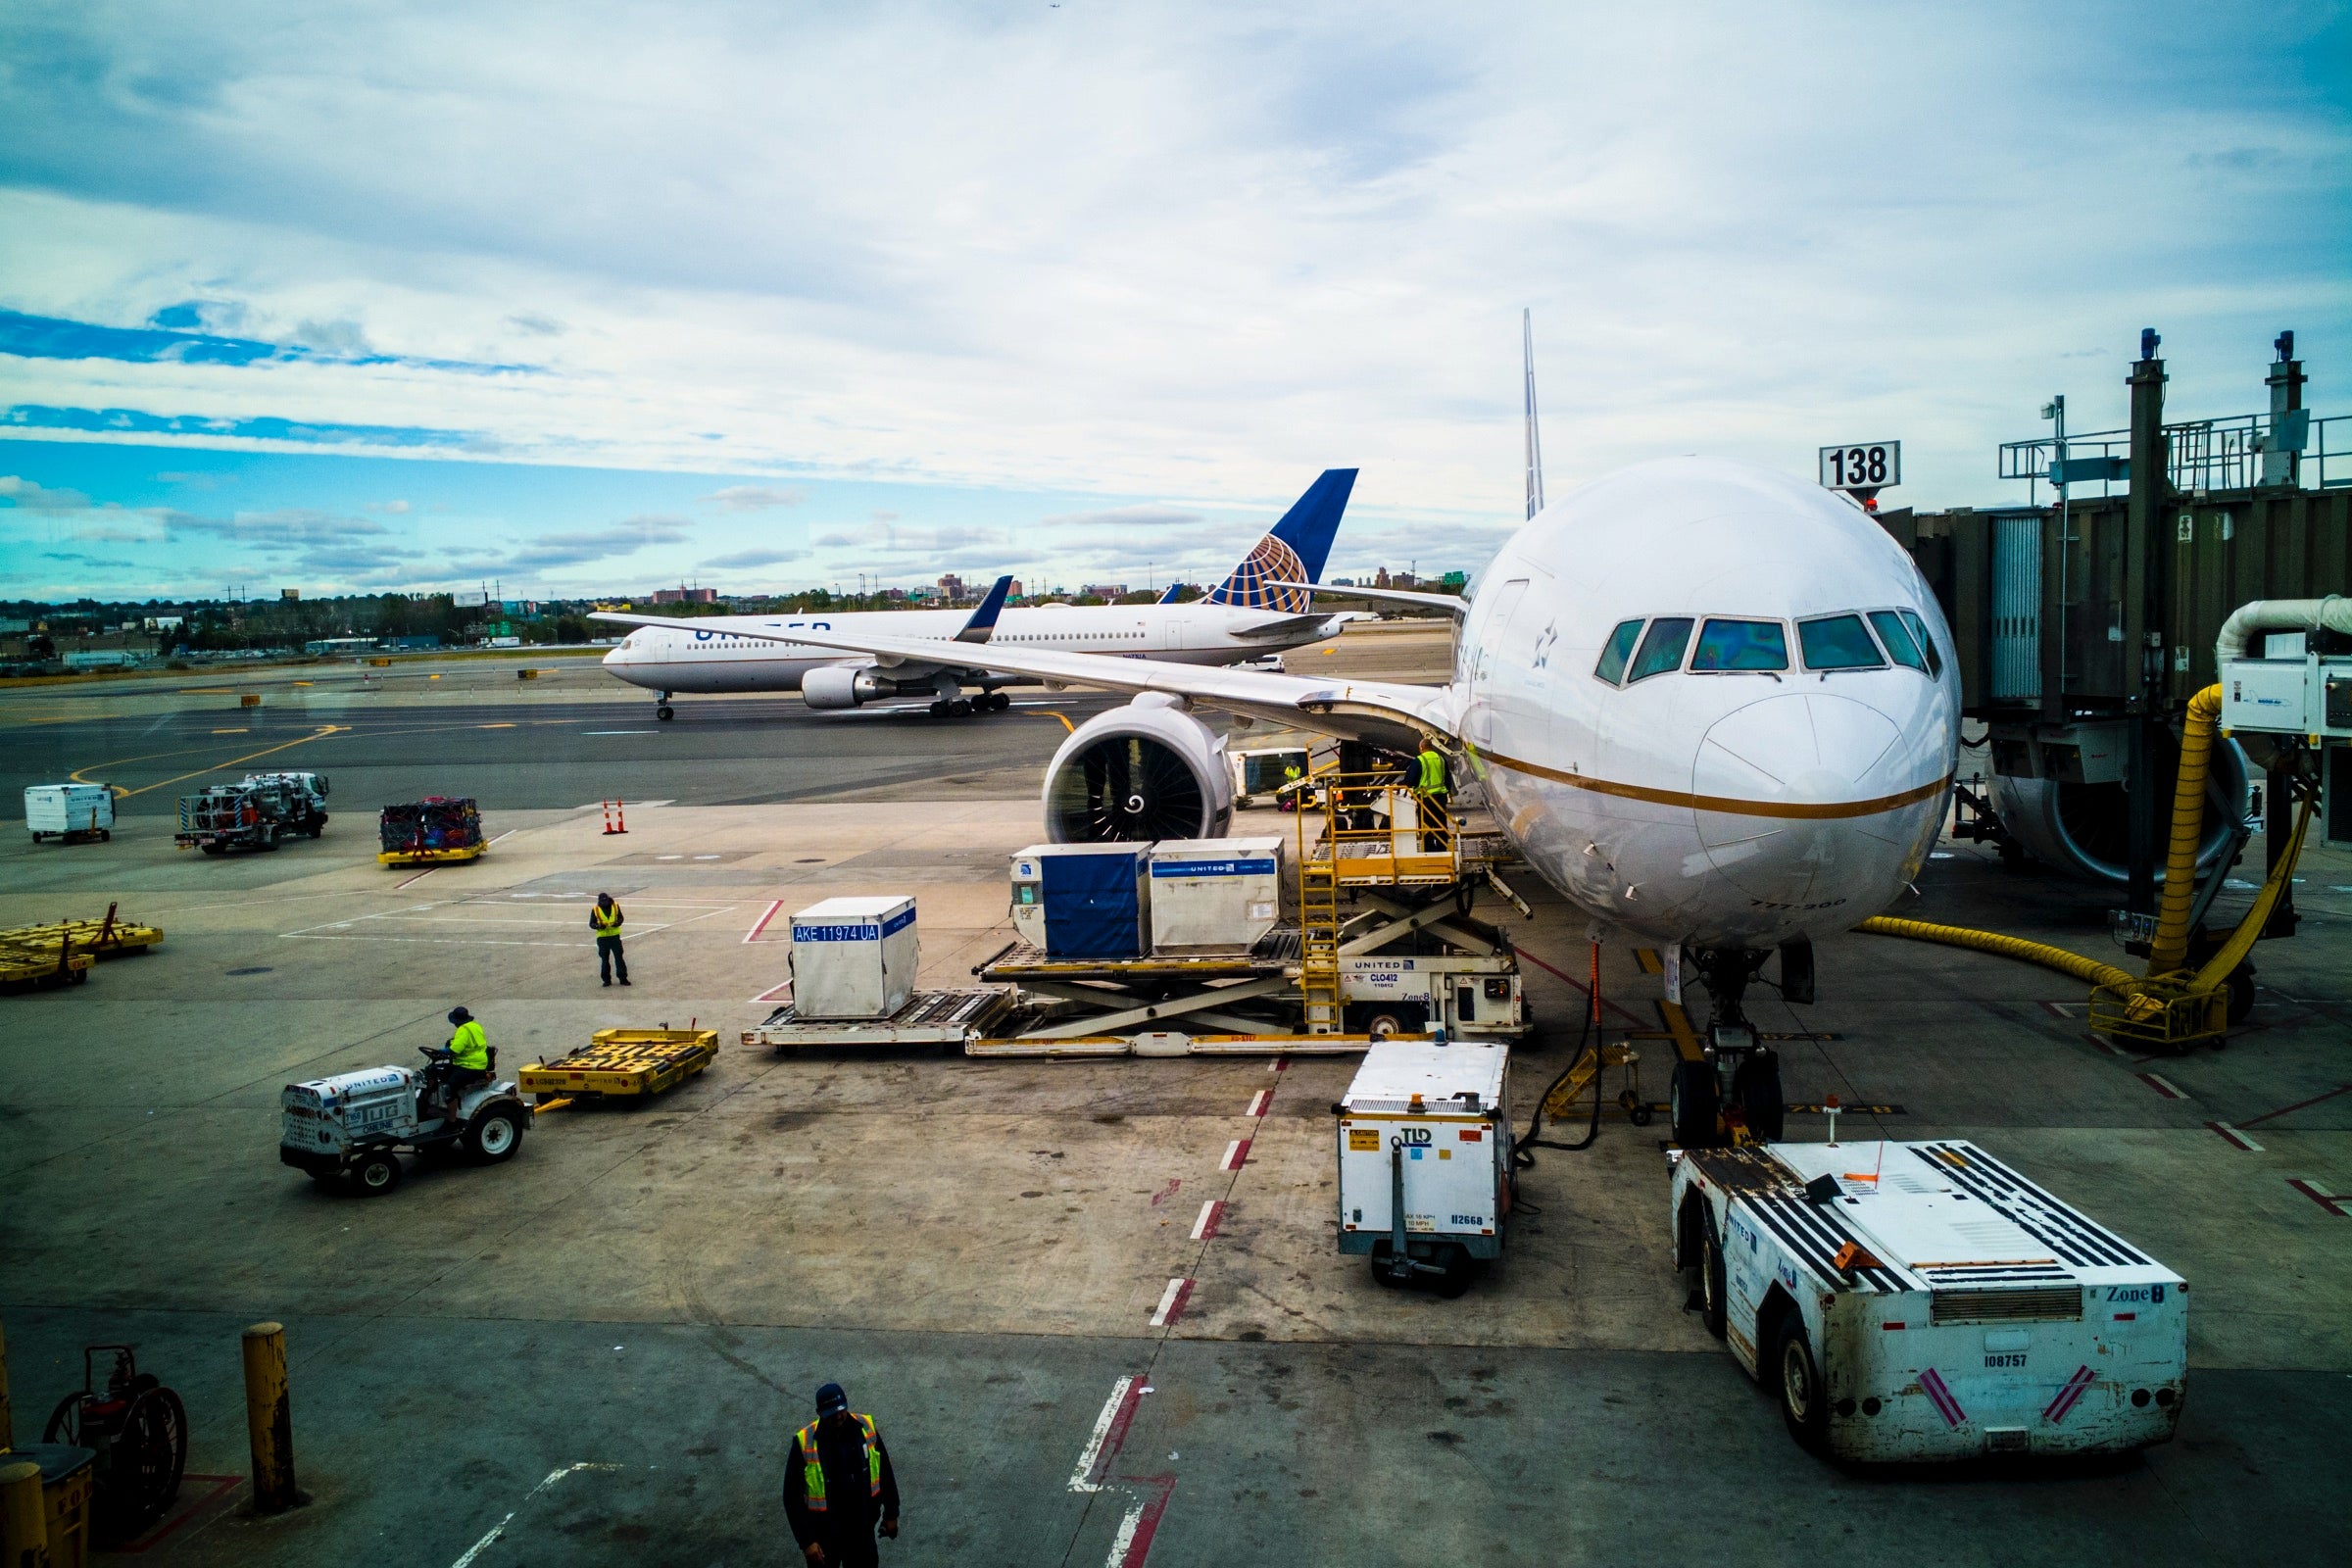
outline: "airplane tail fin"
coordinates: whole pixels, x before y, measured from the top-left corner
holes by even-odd
[[[1154,604],[1162,606],[1177,603],[1180,595],[1186,585],[1180,582],[1171,583]]]
[[[1011,575],[999,576],[980,605],[975,609],[965,624],[956,634],[955,640],[967,643],[985,643],[990,641],[1012,581]]]
[[[1205,596],[1206,603],[1277,610],[1292,613],[1306,613],[1310,607],[1308,595],[1295,589],[1276,586],[1283,582],[1318,582],[1359,470],[1330,469],[1325,471],[1223,581]]]

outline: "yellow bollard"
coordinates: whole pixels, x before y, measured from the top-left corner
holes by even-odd
[[[0,1562],[11,1568],[47,1568],[49,1557],[40,1465],[20,1460],[0,1467]]]
[[[294,1506],[300,1499],[295,1483],[283,1326],[273,1321],[249,1326],[243,1333],[242,1352],[252,1467],[253,1506],[258,1513],[275,1513]]]
[[[14,1449],[12,1412],[9,1392],[4,1326],[0,1326],[0,1454]]]

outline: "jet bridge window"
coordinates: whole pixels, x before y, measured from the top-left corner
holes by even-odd
[[[1884,667],[1886,662],[1858,614],[1844,614],[1798,622],[1798,632],[1805,667],[1810,670],[1821,671]]]
[[[1643,624],[1639,618],[1618,623],[1602,651],[1594,671],[1596,677],[1614,686],[1620,683],[1624,675],[1627,663],[1633,653]]]
[[[1939,678],[1942,665],[1941,656],[1922,617],[1913,611],[1906,609],[1898,612],[1926,659],[1928,672],[1934,678]]]
[[[1628,685],[1653,675],[1680,669],[1695,620],[1686,617],[1661,617],[1652,621],[1628,675]]]
[[[1929,666],[1909,632],[1896,612],[1886,611],[1868,612],[1868,618],[1889,656],[1899,664],[1925,672]]]
[[[1704,624],[1690,665],[1693,671],[1777,671],[1788,668],[1787,634],[1782,622],[1709,618]]]

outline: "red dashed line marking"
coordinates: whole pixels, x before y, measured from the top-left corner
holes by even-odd
[[[2352,1200],[2352,1194],[2332,1194],[2324,1192],[2311,1182],[2302,1178],[2287,1178],[2287,1184],[2334,1216],[2352,1218],[2352,1213],[2344,1205]]]
[[[1172,1326],[1180,1319],[1196,1283],[1192,1277],[1171,1278],[1163,1295],[1149,1321],[1151,1326],[1155,1328]]]
[[[2160,1095],[2169,1100],[2184,1100],[2188,1098],[2185,1093],[2155,1072],[2143,1072],[2134,1075],[2141,1081]]]
[[[754,925],[749,930],[743,940],[746,945],[756,942],[782,906],[784,901],[778,900],[771,903]]]
[[[2262,1146],[2229,1123],[2220,1121],[2207,1121],[2204,1126],[2244,1152],[2260,1152],[2264,1151]]]
[[[1231,1141],[1219,1164],[1219,1169],[1230,1172],[1241,1170],[1246,1162],[1251,1142],[1249,1137]]]
[[[1262,1118],[1268,1113],[1273,1097],[1273,1090],[1259,1090],[1252,1096],[1246,1113],[1250,1118]]]
[[[2084,1037],[2094,1048],[2107,1054],[2118,1057],[2128,1057],[2129,1054],[2120,1050],[2098,1035],[2086,1033]]]
[[[1202,1241],[1213,1239],[1217,1234],[1226,1204],[1223,1200],[1204,1201],[1191,1233],[1192,1240]]]

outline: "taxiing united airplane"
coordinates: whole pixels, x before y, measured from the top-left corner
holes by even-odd
[[[1197,602],[1173,604],[1174,587],[1155,605],[1084,607],[1059,604],[1003,609],[1003,584],[980,611],[854,612],[785,616],[718,616],[685,621],[609,612],[591,618],[638,626],[602,663],[619,679],[656,691],[659,719],[673,718],[672,697],[679,693],[800,692],[810,708],[841,710],[876,701],[929,699],[934,714],[956,715],[1009,707],[1004,687],[1029,680],[999,661],[1000,652],[1051,651],[1073,655],[1205,666],[1261,661],[1335,634],[1348,615],[1316,612],[1310,597],[1345,511],[1357,469],[1328,469],[1218,585]],[[967,645],[918,660],[847,658],[832,638],[868,636]]]

